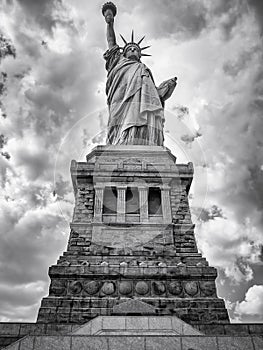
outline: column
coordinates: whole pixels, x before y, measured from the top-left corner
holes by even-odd
[[[146,187],[138,187],[139,193],[140,212],[140,222],[148,222],[148,188]]]
[[[162,206],[163,218],[164,222],[169,223],[173,222],[172,221],[171,211],[170,198],[170,187],[168,186],[163,186],[161,189],[161,196]]]
[[[117,186],[117,222],[125,222],[125,216],[126,198],[126,186]]]
[[[103,200],[103,196],[104,188],[101,186],[94,186],[95,191],[95,195],[94,212],[94,221],[97,222],[102,222],[102,218]]]

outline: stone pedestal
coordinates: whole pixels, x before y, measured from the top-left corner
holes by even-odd
[[[71,168],[72,179],[76,201],[67,251],[59,259],[56,265],[50,267],[49,274],[51,281],[49,296],[43,299],[38,317],[38,322],[55,323],[74,323],[81,324],[98,316],[120,315],[123,305],[132,300],[137,300],[148,306],[141,309],[131,308],[125,311],[129,315],[175,316],[191,324],[225,323],[229,321],[224,301],[217,297],[215,282],[217,275],[216,271],[197,250],[188,202],[188,194],[193,176],[192,164],[176,164],[176,159],[167,148],[156,146],[97,146],[87,157],[87,162],[72,161]]]

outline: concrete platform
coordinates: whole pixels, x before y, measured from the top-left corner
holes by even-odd
[[[252,336],[246,337],[230,336],[157,336],[153,335],[143,336],[99,336],[77,335],[72,335],[68,336],[28,336],[4,349],[11,350],[103,350],[130,350],[179,350],[263,350],[263,341],[262,337]]]
[[[206,334],[177,318],[172,316],[167,317],[143,316],[100,316],[80,326],[67,325],[67,327],[52,325],[45,325],[35,324],[36,328],[31,330],[37,333],[26,336],[3,349],[10,350],[116,350],[122,349],[145,350],[224,350],[263,350],[263,324],[253,325],[246,325],[238,324],[234,325],[228,324],[217,329],[215,324],[213,330],[210,325],[209,333],[214,331],[214,334]],[[216,328],[220,334],[223,331],[234,335],[222,335],[216,334]],[[18,323],[12,329],[18,331]],[[66,331],[69,334],[58,334]],[[199,327],[205,329],[206,325]],[[48,334],[44,332],[54,332]],[[25,325],[22,329],[26,329]]]

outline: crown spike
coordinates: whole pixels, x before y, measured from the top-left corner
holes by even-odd
[[[151,45],[141,48],[141,51],[147,49],[151,47]]]
[[[153,56],[149,54],[146,54],[142,53],[141,56]]]
[[[139,41],[137,44],[140,45],[140,43],[144,40],[145,36],[145,34]]]
[[[132,30],[131,37],[131,43],[134,43],[134,30]]]
[[[125,45],[127,44],[127,42],[124,37],[120,34],[119,34]]]

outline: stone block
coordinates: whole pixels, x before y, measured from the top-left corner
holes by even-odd
[[[19,342],[17,342],[15,343],[10,345],[5,349],[10,350],[19,350],[19,344],[20,346]]]
[[[176,317],[171,317],[172,327],[173,331],[178,334],[183,334],[183,327],[184,323],[179,319]]]
[[[218,339],[218,350],[254,350],[252,339],[249,337],[239,337],[231,336],[233,337],[223,336],[219,336]]]
[[[159,330],[164,329],[171,330],[172,328],[172,321],[170,317],[149,317],[149,329],[154,329]]]
[[[46,334],[46,324],[36,323],[34,324],[21,324],[20,329],[20,333],[18,333],[22,336],[29,334],[32,335],[41,335]]]
[[[34,338],[33,336],[29,336],[24,338],[20,341],[20,345],[19,350],[33,350],[34,348]]]
[[[92,320],[88,322],[81,326],[77,328],[72,331],[72,334],[77,335],[91,335],[92,333],[92,323],[93,321]]]
[[[72,327],[71,325],[59,324],[47,324],[46,327],[46,334],[49,335],[53,335],[60,334],[65,335],[71,332]],[[38,334],[40,334],[39,332]]]
[[[13,324],[15,323],[0,323],[0,335],[19,335],[20,329],[20,325],[19,323]]]
[[[130,337],[121,336],[117,337],[110,337],[108,338],[108,342],[109,350],[124,350],[122,349],[129,350],[143,350],[145,349],[144,346],[145,341],[143,337]]]
[[[102,317],[102,327],[103,331],[111,329],[117,330],[118,329],[122,330],[125,329],[125,317],[121,317],[111,316],[109,317]]]
[[[248,335],[248,325],[236,324],[229,324],[224,326],[225,330],[225,334],[228,335],[234,335],[239,336],[244,335]]]
[[[71,341],[70,336],[35,336],[35,339],[34,350],[56,350],[60,349],[67,350],[71,350],[70,347],[70,343]]]
[[[148,350],[181,350],[181,342],[180,337],[173,337],[165,336],[161,337],[155,336],[151,336],[153,337],[146,337],[145,340],[145,348],[141,348],[143,349]]]
[[[216,337],[211,337],[207,336],[205,337],[197,336],[189,337],[185,336],[187,337],[182,337],[182,350],[216,350],[217,348],[217,346]],[[223,349],[225,350],[229,350],[227,347]]]
[[[225,333],[224,325],[216,324],[208,324],[206,325],[197,325],[197,326],[200,331],[201,332],[205,334],[212,335],[224,335]]]
[[[72,343],[71,350],[108,350],[108,344],[107,337],[88,337],[76,336],[72,336]],[[59,348],[63,350],[65,349],[61,348]]]
[[[262,350],[263,348],[263,337],[261,337],[253,336],[252,340],[254,344],[255,350]]]
[[[248,325],[249,333],[252,334],[258,334],[263,335],[263,323],[261,324],[250,324]]]
[[[93,335],[97,333],[102,330],[102,317],[97,317],[92,320],[91,327],[91,334],[93,334]]]
[[[186,335],[202,335],[202,333],[197,329],[193,327],[186,323],[184,323],[183,326],[183,334]]]
[[[145,330],[149,329],[149,318],[147,317],[137,317],[129,316],[131,317],[126,316],[126,329],[129,330],[134,330],[138,329]]]

